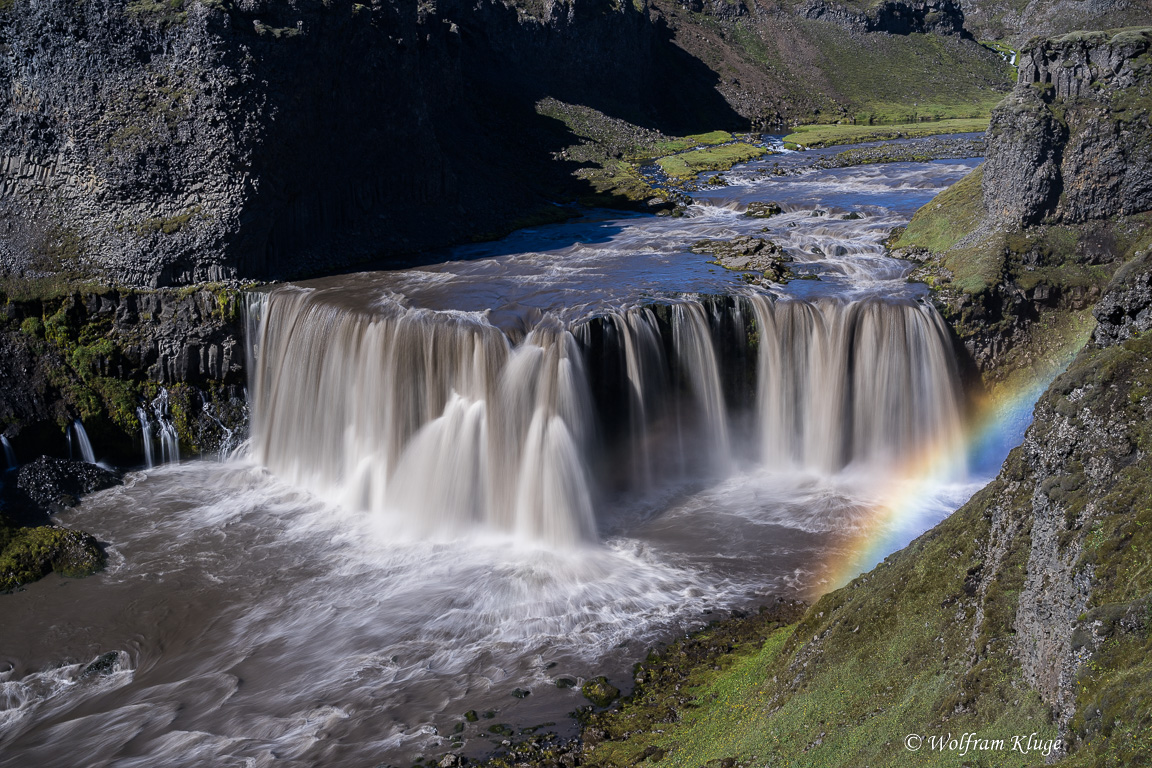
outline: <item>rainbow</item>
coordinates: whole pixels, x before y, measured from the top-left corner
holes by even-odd
[[[870,502],[862,520],[855,524],[846,544],[835,549],[824,565],[817,592],[821,594],[844,586],[857,576],[873,568],[891,553],[897,551],[966,502],[970,496],[993,479],[1010,450],[1021,442],[1039,398],[1060,373],[1064,371],[1087,340],[1090,328],[1085,328],[1047,357],[1044,363],[1032,367],[1016,381],[1005,383],[975,403],[961,440],[942,440],[922,451],[888,478]]]

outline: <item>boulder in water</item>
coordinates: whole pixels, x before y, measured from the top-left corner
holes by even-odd
[[[7,590],[40,579],[52,570],[66,577],[77,578],[89,575],[105,566],[105,556],[97,541],[89,534],[52,525],[30,528],[2,529],[3,546],[0,550],[0,589]]]
[[[783,209],[779,204],[772,202],[750,202],[744,214],[749,217],[760,218],[768,218],[783,213]]]
[[[26,494],[31,501],[51,514],[58,513],[64,509],[75,505],[83,495],[122,484],[123,474],[84,462],[59,459],[43,456],[20,468],[17,478],[17,487]]]
[[[692,253],[712,254],[716,259],[713,263],[730,270],[742,272],[759,272],[765,280],[778,283],[787,281],[790,276],[788,268],[784,264],[793,261],[780,246],[768,239],[749,236],[742,236],[727,240],[700,240],[691,246]]]

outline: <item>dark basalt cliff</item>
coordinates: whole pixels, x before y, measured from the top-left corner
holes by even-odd
[[[824,111],[842,116],[879,98],[922,102],[954,85],[960,102],[1004,83],[1000,59],[961,35],[963,16],[952,1],[891,2],[864,12],[822,2],[794,8],[720,3],[704,5],[578,0],[549,3],[445,0],[435,3],[239,0],[97,0],[90,2],[11,0],[0,7],[0,101],[0,277],[89,279],[129,287],[157,287],[236,279],[279,279],[407,258],[418,252],[509,228],[591,190],[571,174],[581,164],[555,157],[576,139],[561,122],[537,113],[536,104],[547,97],[673,134],[742,128]],[[907,59],[918,66],[903,82],[887,71]]]
[[[989,129],[983,193],[985,207],[996,220],[1014,225],[1028,225],[1047,220],[1076,223],[1152,209],[1152,127],[1147,120],[1152,100],[1148,82],[1152,77],[1152,31],[1136,30],[1116,33],[1077,33],[1039,42],[1019,55],[1019,85],[995,112]]]
[[[160,3],[114,0],[77,4],[15,0],[0,11],[0,75],[9,85],[0,119],[0,192],[3,209],[3,264],[8,272],[76,273],[134,287],[241,278],[265,279],[334,269],[358,260],[459,241],[489,221],[510,222],[564,192],[565,168],[551,168],[549,151],[563,147],[562,132],[534,113],[534,101],[548,94],[621,114],[640,124],[731,126],[742,121],[711,87],[711,72],[667,43],[667,33],[633,5],[594,0],[549,4],[532,15],[500,2],[430,4],[321,2]]]
[[[1091,330],[1089,312],[1120,265],[1147,251],[1152,239],[1152,37],[1152,29],[1135,29],[1106,32],[1077,33],[1035,42],[1020,53],[1019,83],[993,112],[986,138],[986,163],[971,176],[919,211],[895,244],[901,253],[926,261],[919,275],[936,289],[937,304],[953,324],[964,347],[987,384],[997,382],[1015,370],[1062,361]]]

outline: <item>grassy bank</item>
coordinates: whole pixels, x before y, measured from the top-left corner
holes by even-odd
[[[681,180],[689,179],[704,171],[727,170],[739,163],[748,161],[765,155],[767,151],[764,147],[742,142],[737,142],[708,148],[695,150],[657,159],[657,165],[670,177]]]
[[[784,137],[784,142],[813,148],[827,146],[906,138],[916,138],[942,134],[986,131],[989,123],[988,117],[971,117],[927,122],[903,123],[884,125],[849,125],[845,124],[823,125],[818,124],[797,126],[793,132]]]

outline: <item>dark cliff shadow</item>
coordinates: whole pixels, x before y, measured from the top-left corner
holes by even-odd
[[[592,185],[571,175],[582,164],[555,159],[562,150],[581,141],[558,120],[538,114],[536,104],[545,97],[592,108],[636,125],[674,135],[748,127],[717,91],[718,75],[673,43],[671,30],[634,9],[617,10],[606,0],[573,3],[543,22],[525,18],[515,9],[495,0],[485,3],[443,2],[433,17],[386,4],[373,11],[353,4],[310,7],[297,34],[291,34],[297,13],[278,18],[273,8],[260,12],[259,25],[234,11],[228,34],[237,42],[227,51],[264,86],[264,137],[250,159],[252,190],[239,229],[229,243],[242,277],[273,280],[424,261],[424,252],[478,238],[488,239],[525,223],[546,219],[553,201],[587,198],[595,193]],[[286,30],[279,38],[266,32],[271,28]]]

